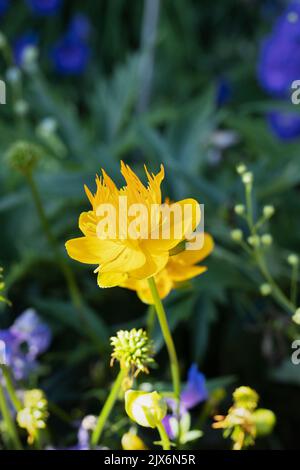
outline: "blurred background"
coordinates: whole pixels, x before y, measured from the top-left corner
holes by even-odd
[[[172,293],[165,302],[177,347],[183,378],[192,363],[197,363],[207,379],[209,389],[225,388],[227,396],[217,406],[221,414],[230,406],[232,389],[243,384],[255,388],[261,397],[260,404],[273,410],[277,416],[277,425],[272,436],[258,442],[256,447],[286,449],[298,446],[300,417],[299,402],[300,368],[291,363],[290,316],[269,297],[262,297],[259,290],[262,279],[248,258],[230,238],[230,232],[242,224],[233,211],[234,205],[244,201],[243,186],[235,169],[240,162],[247,164],[255,178],[255,209],[271,203],[277,209],[268,229],[274,240],[269,256],[272,273],[287,293],[291,273],[285,257],[291,252],[299,252],[300,110],[289,100],[292,80],[300,79],[300,42],[299,2],[260,0],[229,0],[222,2],[187,0],[154,0],[85,2],[65,0],[0,0],[0,78],[6,82],[6,105],[0,105],[0,264],[4,269],[6,294],[13,305],[0,307],[0,327],[6,330],[23,311],[32,307],[52,331],[52,341],[26,379],[31,386],[40,385],[53,405],[50,421],[53,442],[60,447],[71,445],[77,433],[72,424],[87,414],[99,412],[99,398],[104,399],[115,372],[109,365],[110,347],[108,338],[119,329],[144,326],[149,318],[148,307],[140,302],[135,293],[124,289],[98,289],[92,267],[68,260],[64,247],[65,241],[79,235],[78,215],[89,207],[83,187],[86,183],[93,191],[95,174],[102,168],[119,184],[123,184],[119,170],[121,158],[143,177],[143,163],[155,173],[162,162],[165,167],[164,195],[174,200],[192,196],[205,205],[205,229],[215,238],[216,248],[207,262],[208,271],[183,289]],[[7,163],[7,150],[18,140],[32,141],[39,149],[39,161],[33,173],[34,188],[25,176]],[[156,324],[154,330],[159,367],[152,372],[150,381],[170,382],[167,356]],[[228,448],[230,443],[222,439],[221,433],[211,429],[211,418],[203,426],[204,435],[197,443],[197,448]],[[125,429],[121,408],[115,412],[120,424],[105,438],[112,449]],[[79,311],[74,292],[65,270],[72,272],[85,305]],[[201,404],[194,412],[194,420],[198,419],[202,412]],[[34,187],[43,208],[39,211]]]

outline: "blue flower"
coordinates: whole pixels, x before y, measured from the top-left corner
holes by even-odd
[[[47,325],[42,322],[34,310],[28,309],[21,314],[16,320],[11,327],[5,330],[0,330],[0,340],[4,346],[4,355],[5,363],[10,367],[16,380],[24,379],[37,365],[36,359],[38,355],[46,351],[49,346],[51,339],[51,333]]]
[[[188,409],[192,408],[208,398],[208,392],[207,392],[205,376],[199,371],[196,364],[192,364],[188,372],[188,381],[186,386],[181,395],[181,404],[184,408],[188,410]]]
[[[283,97],[287,96],[290,92],[292,82],[300,76],[300,60],[299,45],[296,41],[292,41],[284,36],[278,35],[267,38],[262,47],[258,67],[258,78],[261,85],[267,92],[276,96]]]
[[[66,76],[71,75],[78,75],[82,74],[85,70],[88,64],[90,56],[90,49],[88,45],[84,42],[76,38],[66,35],[55,45],[52,51],[52,60],[55,70],[58,74]]]
[[[181,394],[180,407],[180,419],[190,409],[194,407],[204,401],[208,399],[208,392],[206,387],[206,383],[205,376],[199,371],[196,364],[192,364],[188,372],[188,380],[186,386],[183,390]],[[168,406],[172,411],[172,415],[168,414],[163,420],[163,424],[170,439],[174,439],[174,431],[171,425],[172,420],[177,414],[177,405],[175,399],[166,399]]]
[[[0,17],[4,15],[5,15],[5,14],[10,6],[10,0],[0,0]]]
[[[34,14],[41,16],[48,16],[55,15],[60,9],[62,4],[62,0],[26,0],[27,3],[30,8]]]
[[[258,64],[258,79],[262,87],[269,93],[276,96],[283,97],[289,94],[292,82],[300,76],[300,54],[299,50],[300,36],[300,1],[293,1],[274,26],[273,32],[264,41],[261,48]]]
[[[91,28],[90,22],[87,16],[81,13],[76,13],[71,20],[67,33],[68,37],[82,41],[86,41],[89,39]]]
[[[291,140],[300,137],[300,114],[291,112],[279,112],[275,111],[271,112],[267,115],[267,120],[272,130],[279,139],[285,141]]]
[[[15,40],[13,44],[13,52],[15,63],[20,67],[21,67],[23,63],[24,53],[27,47],[33,46],[37,46],[38,41],[38,37],[36,33],[30,32],[24,34]]]
[[[292,40],[300,40],[300,0],[294,0],[289,4],[283,14],[280,16],[275,24],[274,31],[275,34],[283,36]]]
[[[217,83],[216,96],[216,103],[217,107],[219,107],[223,106],[228,103],[232,96],[232,88],[231,84],[228,80],[224,78],[220,78]]]
[[[26,342],[28,351],[27,354],[28,358],[34,359],[40,354],[44,352],[48,349],[51,339],[51,333],[48,326],[40,320],[36,312],[32,309],[27,309],[23,314],[18,317],[10,329],[11,333],[21,342]]]

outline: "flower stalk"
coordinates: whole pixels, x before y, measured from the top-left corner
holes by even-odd
[[[96,446],[100,439],[106,422],[110,414],[119,395],[122,385],[123,381],[126,377],[127,373],[126,369],[121,368],[110,392],[109,396],[108,396],[99,416],[97,421],[96,426],[92,434],[91,442],[92,446]]]
[[[161,439],[161,443],[163,448],[163,450],[170,450],[171,447],[169,438],[167,433],[162,423],[160,423],[157,425],[157,429],[159,433]]]
[[[13,447],[13,449],[20,450],[22,449],[22,447],[17,431],[15,424],[10,412],[5,395],[3,386],[2,385],[0,380],[0,409],[10,440]]]
[[[169,355],[174,394],[179,406],[181,385],[180,382],[180,376],[179,365],[176,351],[172,336],[169,327],[165,311],[162,302],[158,293],[155,281],[153,277],[148,279],[149,288],[150,288],[157,314],[161,329]]]

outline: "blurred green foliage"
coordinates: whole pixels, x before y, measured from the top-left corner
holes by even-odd
[[[40,34],[40,58],[37,72],[22,72],[22,96],[29,104],[28,116],[22,119],[14,115],[12,90],[8,89],[7,105],[0,108],[0,218],[0,263],[5,269],[6,288],[13,307],[1,307],[1,327],[7,327],[16,315],[29,306],[35,308],[55,332],[51,350],[43,356],[39,385],[46,391],[49,401],[69,412],[73,420],[99,410],[99,399],[104,398],[114,373],[109,367],[109,336],[119,329],[145,326],[147,309],[132,292],[120,289],[99,290],[91,268],[68,260],[64,251],[64,241],[79,234],[77,223],[80,212],[89,208],[82,184],[93,187],[95,174],[102,166],[120,185],[119,160],[123,159],[142,175],[144,162],[154,172],[163,162],[166,172],[164,187],[165,195],[171,198],[194,197],[205,205],[205,228],[216,240],[216,250],[208,261],[208,272],[181,291],[172,292],[166,303],[171,327],[174,333],[183,374],[194,360],[209,379],[231,377],[229,388],[245,383],[256,389],[261,397],[261,405],[272,409],[279,418],[273,436],[260,444],[268,448],[287,448],[295,446],[298,441],[300,368],[290,362],[290,317],[268,297],[262,298],[258,289],[263,279],[230,239],[230,231],[239,224],[232,208],[236,203],[243,202],[243,189],[234,167],[243,160],[253,172],[256,180],[254,208],[266,204],[273,204],[277,211],[268,229],[275,241],[270,254],[271,271],[286,293],[289,288],[290,270],[285,257],[292,251],[299,252],[300,210],[299,188],[300,176],[299,142],[282,144],[269,131],[264,116],[275,104],[263,94],[256,81],[255,72],[259,43],[270,24],[259,1],[198,2],[193,0],[162,1],[156,39],[151,101],[143,113],[137,112],[142,81],[139,64],[150,51],[139,49],[143,3],[116,0],[98,2],[65,2],[65,8],[55,20],[31,18],[22,1],[10,12],[1,27],[10,40],[27,29],[35,28]],[[73,270],[84,298],[88,328],[84,329],[69,297],[66,285],[44,235],[24,178],[6,165],[4,155],[11,144],[20,139],[31,141],[45,149],[34,175],[52,231],[59,241],[61,252]],[[52,71],[47,58],[48,48],[63,31],[72,12],[78,9],[85,12],[92,22],[92,60],[85,74],[75,79],[57,77]],[[58,433],[58,444],[68,445],[74,441],[75,432],[68,423],[56,418],[54,413],[50,420]],[[37,127],[46,116],[57,121],[56,144],[37,134]],[[197,447],[220,448],[227,444],[207,425]],[[219,151],[216,141],[216,130],[236,131],[238,139],[234,145]],[[217,106],[218,82],[222,78],[229,80],[232,88],[231,100],[222,107]],[[157,360],[160,367],[151,374],[154,380],[169,381],[166,353],[162,349]],[[127,430],[126,420],[114,431],[113,427],[106,432],[107,445],[116,446],[116,436]],[[156,324],[153,336],[159,349],[164,344]],[[90,330],[96,332],[98,342],[90,341]],[[5,75],[5,62],[1,61],[1,74]],[[213,389],[221,386],[213,379]],[[64,441],[65,427],[69,433]]]

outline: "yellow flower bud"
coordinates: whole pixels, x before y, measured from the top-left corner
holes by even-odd
[[[231,234],[231,239],[236,242],[240,242],[243,238],[243,232],[239,229],[234,229],[233,231],[232,229],[230,236]]]
[[[246,185],[252,184],[253,180],[253,174],[250,172],[245,172],[244,174],[243,172],[242,179],[243,183]]]
[[[261,236],[261,240],[262,244],[266,246],[270,246],[272,244],[273,240],[272,236],[271,235],[267,233],[268,234],[265,234]]]
[[[237,204],[234,208],[235,213],[238,215],[243,215],[245,212],[245,206],[242,204]]]
[[[300,308],[298,308],[295,313],[292,317],[292,320],[298,325],[300,325]]]
[[[147,393],[140,391],[128,390],[125,394],[125,407],[126,411],[130,418],[141,426],[155,428],[159,424],[165,416],[167,412],[167,407],[166,403],[162,397],[156,391],[151,393]]]
[[[247,171],[247,169],[246,165],[242,164],[239,164],[236,168],[237,173],[241,175]]]
[[[267,205],[263,207],[263,213],[264,217],[268,218],[272,217],[275,211],[275,210],[274,206],[270,205]]]
[[[266,296],[270,295],[272,291],[272,290],[271,286],[267,283],[265,283],[260,286],[260,291],[261,295]]]
[[[299,257],[295,254],[293,253],[289,255],[287,259],[288,263],[292,266],[296,266],[299,262]]]
[[[135,434],[131,432],[128,432],[123,435],[121,442],[123,450],[147,450],[147,447],[141,438],[140,438]]]
[[[253,412],[252,417],[255,423],[256,427],[256,434],[258,437],[267,435],[271,433],[275,425],[276,421],[276,417],[274,413],[270,410],[261,408]]]
[[[260,245],[260,237],[257,235],[253,235],[248,237],[248,242],[251,246],[256,247]]]

